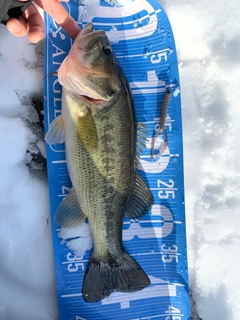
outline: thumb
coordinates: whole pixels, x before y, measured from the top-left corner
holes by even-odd
[[[25,20],[20,17],[19,19],[13,18],[11,18],[7,21],[6,26],[9,31],[14,35],[20,37],[24,36],[27,32],[27,26]]]

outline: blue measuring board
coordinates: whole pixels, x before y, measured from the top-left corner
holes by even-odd
[[[150,187],[156,201],[149,213],[139,220],[133,221],[125,217],[123,227],[123,243],[128,253],[134,257],[147,273],[151,281],[151,285],[140,292],[130,294],[115,292],[105,299],[97,303],[85,303],[81,294],[82,282],[90,254],[89,250],[81,256],[70,250],[59,237],[59,228],[54,221],[54,215],[58,206],[71,187],[66,164],[64,144],[47,145],[49,188],[57,290],[60,319],[65,320],[111,320],[115,319],[128,320],[152,319],[175,320],[190,320],[190,314],[186,245],[186,233],[184,201],[182,131],[180,91],[177,56],[172,30],[165,12],[156,0],[136,0],[125,7],[113,7],[101,1],[99,5],[79,5],[76,1],[72,0],[64,5],[69,12],[82,28],[88,22],[93,22],[95,29],[104,29],[110,39],[114,38],[113,50],[130,84],[138,123],[144,123],[148,129],[148,140],[141,156],[138,168],[140,174]],[[72,41],[60,26],[47,15],[45,21],[46,30],[45,51],[45,126],[46,133],[50,124],[61,112],[61,88],[57,76],[50,74],[57,70],[69,51]],[[168,146],[161,156],[151,159],[151,141],[160,125],[161,106],[164,96],[171,89],[171,97],[166,117],[165,126],[168,137]],[[164,139],[160,134],[156,140],[156,146],[160,145]]]

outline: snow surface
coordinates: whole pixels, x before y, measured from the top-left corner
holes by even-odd
[[[239,266],[240,256],[240,144],[238,140],[240,135],[239,123],[240,115],[240,26],[239,22],[240,10],[239,0],[214,0],[210,1],[162,0],[161,3],[168,14],[174,32],[178,53],[181,82],[185,171],[185,192],[190,288],[196,311],[192,315],[192,319],[213,320],[234,320],[239,318],[240,310],[240,270]],[[41,113],[36,103],[42,95],[43,80],[42,57],[37,46],[30,44],[26,38],[16,38],[9,34],[4,26],[0,25],[0,177],[0,297],[0,320],[58,320],[58,315],[55,290],[51,231],[49,220],[48,190],[45,175],[40,173],[45,170],[44,159],[45,155],[41,122]],[[68,235],[62,231],[61,237],[66,239]],[[39,154],[43,156],[39,161]]]

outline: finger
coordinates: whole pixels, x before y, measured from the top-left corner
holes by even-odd
[[[25,20],[21,17],[19,19],[13,18],[11,18],[7,21],[6,26],[9,31],[14,35],[18,37],[20,37],[24,36],[27,32],[27,25]]]
[[[36,43],[43,39],[45,34],[44,29],[44,25],[43,20],[41,16],[36,7],[33,4],[28,7],[28,9],[24,12],[24,16],[27,22],[28,38],[30,42],[35,43]]]
[[[59,0],[55,0],[51,1],[47,0],[35,0],[35,2],[51,16],[66,32],[71,38],[75,39],[75,38],[80,31],[79,27],[75,21],[69,14],[66,10],[62,5]]]

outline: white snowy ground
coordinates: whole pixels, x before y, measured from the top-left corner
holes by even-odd
[[[240,25],[240,0],[201,0],[163,0],[159,2],[164,6],[172,25],[177,46],[180,69],[184,135],[185,189],[190,287],[199,317],[204,320],[239,320],[240,310],[240,176],[240,144],[238,140],[240,136]],[[29,174],[28,164],[35,173],[41,171],[41,161],[36,161],[35,156],[40,150],[44,155],[44,148],[39,121],[39,117],[32,104],[42,93],[43,81],[42,60],[40,54],[36,55],[36,47],[30,44],[26,38],[19,39],[12,36],[0,24],[0,320],[57,320],[58,316],[55,292],[51,235],[49,220],[48,189],[47,183],[42,174]],[[194,320],[199,318],[193,313]]]

